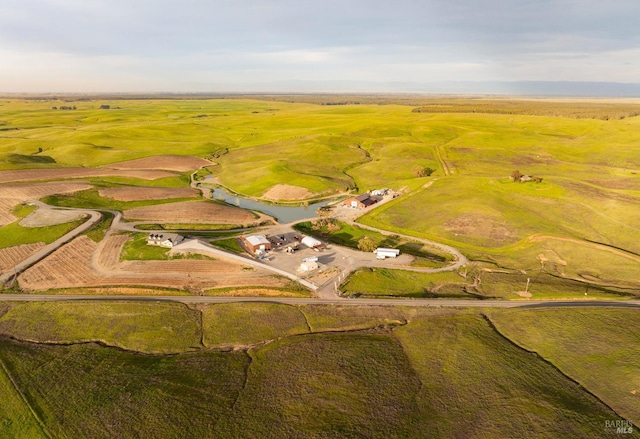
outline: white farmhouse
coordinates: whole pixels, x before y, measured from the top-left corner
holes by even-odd
[[[183,241],[184,239],[181,235],[170,233],[150,233],[147,239],[147,244],[150,245],[160,246],[166,248],[172,248],[176,245]]]

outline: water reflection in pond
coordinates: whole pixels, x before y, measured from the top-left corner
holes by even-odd
[[[246,209],[259,211],[276,218],[281,223],[288,223],[304,219],[312,218],[317,216],[316,211],[319,208],[327,205],[336,200],[328,200],[304,206],[289,206],[275,205],[245,198],[230,194],[219,188],[214,188],[212,191],[212,198],[224,201],[229,204]]]

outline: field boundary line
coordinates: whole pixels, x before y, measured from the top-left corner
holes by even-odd
[[[540,352],[530,350],[521,345],[501,332],[486,313],[482,312],[481,315],[493,331],[513,346],[527,353],[536,355],[536,357],[556,370],[564,377],[577,385],[582,390],[593,397],[598,401],[608,408],[620,418],[626,420],[627,418],[621,415],[612,407],[578,381],[566,373],[559,367],[539,353]]]
[[[20,389],[4,363],[1,357],[0,359],[0,366],[2,366],[2,369],[12,384],[15,390],[18,394],[24,403],[28,408],[36,422],[45,436],[51,439],[54,437],[50,433],[44,423],[39,417],[29,402],[24,394]]]

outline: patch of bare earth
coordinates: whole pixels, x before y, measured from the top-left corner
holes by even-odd
[[[27,244],[6,248],[0,249],[0,272],[3,272],[13,267],[20,262],[24,260],[44,247],[46,243],[40,242],[39,243]]]
[[[102,168],[57,168],[55,169],[34,169],[18,170],[0,171],[0,183],[26,181],[51,180],[71,179],[82,178],[112,176],[135,178],[147,180],[154,180],[162,178],[177,176],[175,172],[151,169],[129,170],[125,169],[121,170]]]
[[[485,245],[492,246],[501,246],[512,242],[516,237],[516,233],[505,222],[499,221],[494,218],[475,213],[464,213],[444,223],[445,230],[454,235],[473,239],[473,238],[485,241]]]
[[[307,189],[302,187],[285,184],[278,184],[273,186],[264,194],[262,198],[273,200],[302,200],[312,197],[313,193]]]
[[[20,226],[33,228],[40,227],[44,227],[62,224],[82,219],[86,215],[70,210],[59,210],[47,208],[38,208],[38,209],[26,217],[22,219],[19,223]]]
[[[158,200],[181,198],[190,198],[198,196],[198,191],[191,188],[158,188],[151,187],[147,188],[141,187],[116,187],[112,188],[106,188],[98,190],[101,197],[111,198],[120,201]]]
[[[252,222],[257,219],[251,212],[232,206],[210,202],[202,201],[187,201],[175,203],[141,207],[124,211],[124,218],[134,220],[159,222],[162,223],[194,223],[198,224],[207,223],[215,224],[218,223],[239,224]]]
[[[180,172],[185,172],[199,169],[204,166],[212,165],[213,163],[203,158],[192,156],[168,155],[160,155],[111,164],[104,166],[113,169],[155,169],[168,170]]]

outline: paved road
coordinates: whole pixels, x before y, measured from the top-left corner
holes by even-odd
[[[134,301],[157,302],[176,302],[188,304],[206,303],[204,304],[227,303],[258,302],[279,303],[293,305],[336,305],[359,306],[389,306],[430,307],[459,307],[492,308],[541,307],[640,307],[640,301],[629,300],[613,301],[552,301],[530,300],[460,300],[438,299],[351,299],[335,298],[331,299],[313,298],[257,297],[190,296],[139,296],[117,295],[64,295],[42,294],[0,294],[0,301],[17,302],[56,301],[80,301],[84,300],[97,301]]]

